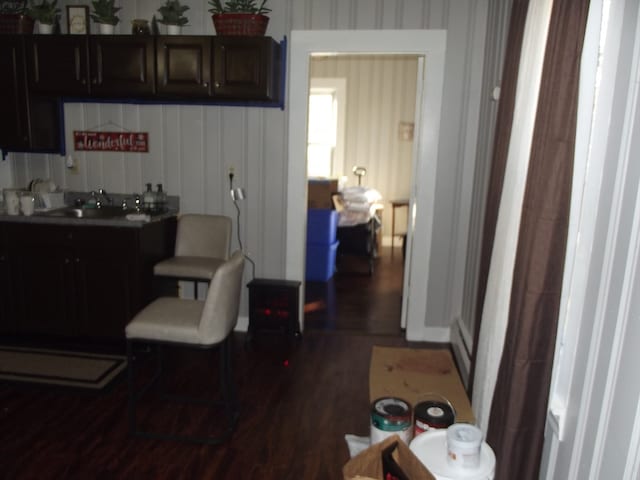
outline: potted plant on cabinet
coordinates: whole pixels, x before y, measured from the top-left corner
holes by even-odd
[[[41,0],[40,3],[35,3],[33,0],[28,10],[28,15],[38,22],[38,32],[42,34],[49,34],[53,33],[55,25],[59,22],[61,10],[57,6],[57,0],[47,1],[49,0]]]
[[[218,35],[230,35],[261,36],[265,34],[269,19],[267,15],[271,10],[266,7],[267,0],[260,0],[259,4],[254,0],[208,0],[211,7],[209,11],[212,15],[213,24]]]
[[[16,33],[29,34],[33,32],[34,20],[28,15],[27,0],[0,0],[0,34],[7,33],[7,34]]]
[[[191,7],[187,6],[182,6],[178,0],[166,0],[165,4],[161,6],[158,10],[161,16],[159,22],[167,26],[167,33],[170,35],[177,35],[181,33],[182,27],[188,23],[188,19],[183,15]]]
[[[117,13],[122,8],[114,6],[115,0],[92,0],[93,11],[90,15],[92,19],[98,24],[100,33],[105,34],[114,34],[114,26],[118,24],[119,20]]]

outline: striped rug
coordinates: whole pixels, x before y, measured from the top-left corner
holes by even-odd
[[[125,369],[127,364],[125,356],[97,354],[62,350],[28,348],[0,345],[0,380],[56,385],[100,390],[106,386],[112,381]]]

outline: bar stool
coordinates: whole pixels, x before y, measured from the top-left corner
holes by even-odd
[[[241,293],[244,264],[244,256],[239,249],[229,259],[221,264],[214,274],[204,301],[171,297],[159,297],[137,314],[125,329],[127,344],[128,374],[128,412],[130,433],[141,437],[211,444],[218,444],[229,438],[233,431],[239,415],[235,390],[232,379],[231,346],[232,333],[237,322]],[[138,400],[154,385],[162,378],[162,349],[163,345],[175,345],[202,349],[219,348],[219,383],[222,396],[221,401],[205,401],[212,406],[221,406],[226,418],[226,427],[220,435],[191,435],[173,432],[152,432],[138,428],[136,414]],[[134,354],[133,350],[136,343],[156,346],[158,360],[155,374],[145,386],[136,391],[135,386]],[[183,403],[202,403],[202,398],[179,397]]]
[[[154,266],[154,276],[178,280],[192,281],[194,285],[194,296],[197,300],[198,282],[209,282],[218,268],[228,258],[230,250],[232,229],[232,221],[230,217],[219,215],[193,214],[184,214],[178,220],[174,257],[161,261]]]

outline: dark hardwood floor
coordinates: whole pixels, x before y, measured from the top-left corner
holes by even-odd
[[[403,269],[402,249],[396,245],[392,254],[391,247],[381,247],[379,257],[375,259],[373,275],[369,275],[367,258],[352,256],[345,256],[337,259],[337,273],[327,282],[306,282],[305,289],[306,312],[305,317],[305,330],[329,330],[372,334],[377,335],[402,335],[400,324],[402,303]]]
[[[371,350],[374,345],[424,347],[433,345],[407,343],[399,332],[399,300],[392,286],[394,274],[384,274],[384,254],[372,278],[347,273],[343,268],[333,283],[336,293],[333,308],[310,312],[302,341],[289,344],[282,336],[266,335],[256,337],[252,348],[245,348],[243,333],[234,333],[235,376],[242,414],[232,439],[220,446],[205,446],[136,438],[129,436],[126,413],[127,389],[124,377],[107,391],[101,393],[0,382],[0,479],[85,479],[89,478],[166,479],[281,479],[311,480],[342,479],[341,470],[349,457],[344,434],[369,435],[368,373]],[[217,358],[212,352],[171,349],[168,353],[168,390],[182,393],[215,392]],[[220,425],[221,412],[194,405],[160,404],[149,400],[140,404],[142,422],[176,431],[200,433]],[[154,357],[141,350],[137,355],[141,379],[150,376]],[[366,280],[379,287],[363,287],[372,294],[358,301],[349,291]],[[385,326],[385,319],[394,320]]]

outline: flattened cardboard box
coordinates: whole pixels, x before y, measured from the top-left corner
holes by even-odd
[[[435,393],[447,398],[456,411],[456,422],[461,422],[475,424],[475,418],[467,395],[456,368],[450,351],[445,349],[422,349],[398,348],[374,346],[372,352],[369,376],[370,398],[371,402],[379,398],[392,396],[401,398],[415,406],[428,393]]]

